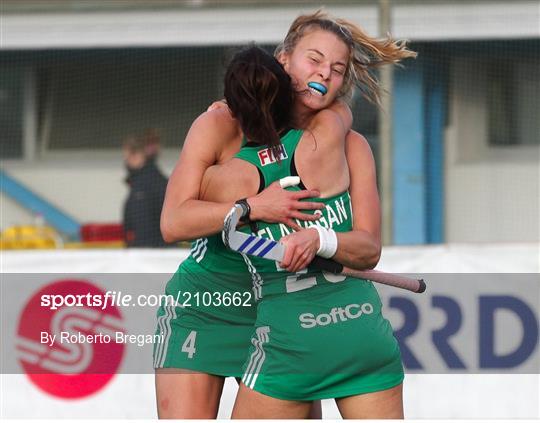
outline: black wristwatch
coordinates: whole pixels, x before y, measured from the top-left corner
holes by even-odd
[[[237,205],[241,206],[242,210],[242,214],[240,220],[240,221],[244,223],[248,223],[251,222],[250,217],[251,209],[248,202],[246,198],[235,201],[237,202],[234,204]]]
[[[240,219],[240,222],[247,224],[248,224],[252,233],[257,233],[258,231],[258,226],[256,222],[252,221],[250,217],[251,209],[251,208],[245,197],[244,199],[237,200],[235,204],[235,205],[239,205],[242,209],[242,215]]]

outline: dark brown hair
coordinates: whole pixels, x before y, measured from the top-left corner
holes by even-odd
[[[274,150],[275,157],[280,157],[277,150],[281,142],[279,132],[285,129],[291,125],[294,96],[290,78],[281,65],[273,56],[257,46],[252,45],[237,53],[236,53],[228,66],[224,81],[224,96],[233,115],[239,122],[245,136],[249,141],[268,146]]]

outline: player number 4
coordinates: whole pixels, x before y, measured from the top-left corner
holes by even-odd
[[[196,351],[195,345],[197,333],[197,331],[191,331],[183,343],[181,351],[187,353],[189,359],[193,358],[194,355]]]

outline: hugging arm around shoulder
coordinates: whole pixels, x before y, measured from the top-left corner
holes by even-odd
[[[161,231],[164,239],[168,242],[183,240],[189,240],[219,232],[222,228],[224,216],[232,206],[232,202],[225,204],[200,200],[200,193],[204,172],[211,166],[217,163],[228,150],[239,134],[237,128],[227,111],[221,110],[204,113],[195,120],[190,129],[185,140],[179,159],[169,179],[161,216]]]
[[[338,250],[333,259],[351,268],[362,269],[374,268],[380,259],[381,249],[381,222],[379,196],[377,190],[375,164],[371,149],[366,139],[356,131],[349,131],[346,140],[346,152],[350,173],[350,192],[354,217],[353,230],[349,232],[337,234],[338,238]]]

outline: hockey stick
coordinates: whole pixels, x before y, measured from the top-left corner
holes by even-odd
[[[241,206],[235,205],[229,212],[225,218],[222,236],[224,244],[229,248],[237,252],[277,261],[281,261],[285,253],[285,245],[270,239],[247,234],[237,231],[236,228],[243,211]],[[371,281],[404,289],[417,293],[421,293],[425,291],[426,285],[423,279],[415,279],[374,270],[365,270],[361,271],[346,267],[335,261],[316,256],[311,263],[314,267],[331,273],[371,280]]]

